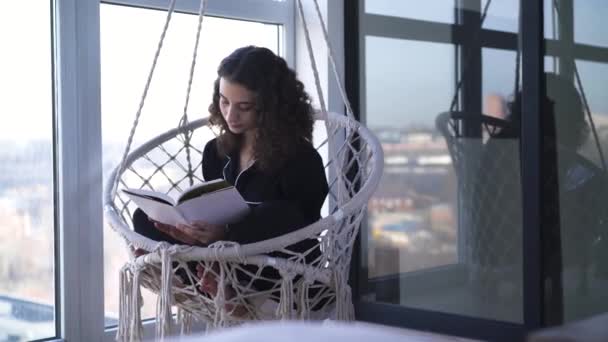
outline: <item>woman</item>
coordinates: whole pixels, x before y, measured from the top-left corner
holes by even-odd
[[[220,128],[220,135],[206,144],[203,154],[203,176],[205,180],[221,178],[234,185],[251,207],[251,213],[240,222],[224,226],[199,221],[173,227],[157,223],[151,223],[142,211],[137,210],[134,215],[134,227],[137,232],[153,239],[177,243],[203,246],[221,240],[232,241],[244,244],[265,240],[291,232],[308,225],[320,219],[320,210],[328,192],[328,186],[321,157],[312,145],[313,113],[309,97],[302,84],[284,60],[265,48],[249,46],[237,49],[223,60],[220,64],[210,107],[210,123]],[[307,240],[290,247],[295,252],[314,251],[307,254],[307,262],[313,262],[319,255],[316,240]],[[213,294],[217,289],[212,278],[206,277],[199,289]],[[276,271],[265,270],[264,276],[277,279]],[[268,289],[271,284],[253,283],[260,290]],[[198,276],[203,277],[204,270],[199,267]]]

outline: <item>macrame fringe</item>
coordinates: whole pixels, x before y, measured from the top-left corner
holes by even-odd
[[[135,267],[132,271],[133,275],[132,283],[131,302],[132,300],[131,309],[131,316],[130,329],[131,341],[141,341],[143,337],[143,327],[141,319],[141,308],[143,304],[143,299],[141,293],[140,281],[141,277],[141,270],[139,267]]]
[[[224,264],[218,262],[219,272],[219,277],[217,280],[217,292],[213,300],[214,300],[215,312],[213,326],[216,328],[225,326],[227,322],[226,323],[227,315],[226,311],[225,288],[226,284],[225,279],[225,271]]]
[[[141,320],[141,307],[143,304],[143,299],[141,295],[140,280],[141,269],[128,262],[120,271],[119,288],[119,320],[116,340],[126,342],[141,341],[143,336],[143,328]]]
[[[283,320],[288,320],[292,319],[293,303],[293,284],[294,274],[288,271],[280,271],[282,278],[280,293],[280,301],[275,315]]]
[[[336,295],[336,319],[344,321],[350,321],[354,320],[354,307],[352,301],[352,293],[351,289],[346,280],[346,277],[344,277],[342,272],[335,270],[333,274],[334,274],[334,280]]]
[[[183,309],[184,308],[179,308],[178,311],[178,321],[180,325],[180,335],[187,335],[191,333],[191,332],[193,317],[191,313]]]
[[[119,275],[119,317],[118,328],[116,337],[116,341],[124,342],[128,342],[129,317],[131,317],[130,298],[130,291],[132,287],[131,282],[131,277],[130,270],[127,263],[121,269]]]
[[[160,290],[157,303],[156,322],[156,339],[162,341],[163,341],[165,336],[168,336],[171,332],[172,315],[171,310],[173,299],[171,279],[173,275],[172,262],[172,254],[174,253],[174,249],[166,242],[161,242],[156,249],[160,253],[161,261],[161,275]]]
[[[309,293],[310,285],[312,285],[313,281],[308,279],[306,275],[301,284],[299,293],[300,295],[298,309],[299,307],[299,318],[302,320],[308,320],[310,317],[310,306]]]

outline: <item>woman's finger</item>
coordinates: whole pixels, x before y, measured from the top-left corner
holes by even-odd
[[[162,226],[159,226],[158,229],[164,233],[181,242],[187,244],[193,245],[197,244],[198,240],[182,232],[179,228],[175,227],[168,229]]]
[[[173,226],[156,221],[151,220],[154,224],[154,226],[158,228],[160,227],[164,229],[170,229],[174,228]]]
[[[196,220],[191,222],[190,223],[191,227],[192,226],[204,228],[205,227],[210,224],[205,221]]]
[[[154,222],[154,224],[155,228],[169,235],[173,235],[172,234],[175,230],[176,227],[169,225],[163,224],[158,222]]]
[[[194,241],[199,244],[208,244],[210,239],[210,235],[207,231],[201,230],[188,226],[178,225],[178,227],[176,227],[176,230],[180,231],[183,235],[187,236]]]
[[[219,225],[213,224],[203,221],[194,221],[190,223],[190,226],[195,228],[199,230],[214,231],[221,230],[225,229],[223,225]]]
[[[194,239],[203,243],[208,243],[208,242],[210,238],[210,234],[208,231],[204,230],[198,229],[194,227],[186,225],[178,225],[177,229]]]
[[[183,224],[178,224],[177,227],[179,229],[182,231],[190,233],[193,235],[195,235],[201,233],[205,233],[205,230],[200,228],[203,228],[201,227],[197,227],[189,225]]]

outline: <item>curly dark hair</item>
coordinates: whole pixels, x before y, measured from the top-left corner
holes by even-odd
[[[311,142],[314,121],[310,97],[305,91],[303,83],[297,79],[294,71],[289,68],[285,60],[266,48],[251,46],[247,46],[237,49],[221,61],[217,72],[218,76],[215,81],[212,102],[209,107],[210,117],[210,123],[219,127],[218,146],[220,153],[227,154],[234,153],[239,150],[242,136],[231,133],[220,109],[219,83],[221,78],[238,84],[253,92],[256,100],[255,119],[257,131],[254,149],[254,157],[260,170],[265,171],[272,171],[278,169],[291,157],[296,153],[297,146],[305,141]]]

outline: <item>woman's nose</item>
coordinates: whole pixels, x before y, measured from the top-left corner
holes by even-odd
[[[231,106],[230,105],[227,109],[226,114],[226,120],[229,121],[231,121],[228,119],[234,118],[232,119],[237,118],[238,112],[235,107]]]

